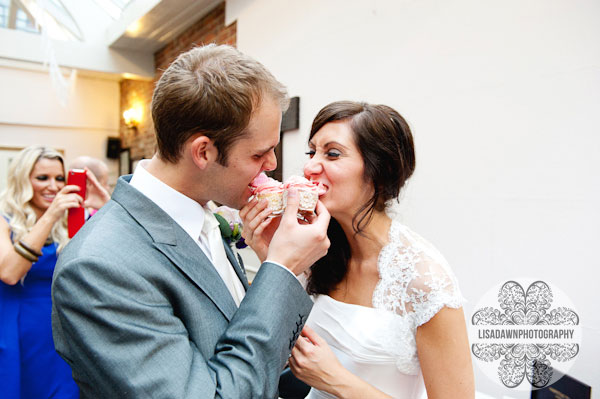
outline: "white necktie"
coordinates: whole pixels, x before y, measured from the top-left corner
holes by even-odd
[[[219,223],[211,211],[205,209],[205,218],[201,234],[208,244],[213,264],[229,291],[238,307],[245,294],[244,288],[239,278],[227,257],[223,244],[219,227]]]

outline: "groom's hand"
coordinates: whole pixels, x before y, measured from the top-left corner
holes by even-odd
[[[264,199],[259,201],[255,198],[247,204],[240,210],[239,215],[242,220],[243,227],[242,234],[246,244],[249,245],[256,254],[261,262],[264,262],[267,256],[269,246],[273,236],[279,225],[281,217],[268,217],[272,212],[268,207],[268,201]]]
[[[316,208],[316,216],[311,224],[300,224],[297,217],[299,202],[297,189],[289,189],[287,197],[287,205],[280,224],[271,241],[268,251],[267,260],[282,264],[295,274],[299,275],[327,253],[330,244],[327,233],[330,216],[324,205],[319,201]]]

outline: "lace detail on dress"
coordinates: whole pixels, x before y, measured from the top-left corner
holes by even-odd
[[[440,310],[445,306],[456,308],[461,307],[465,300],[460,293],[456,279],[443,256],[427,241],[394,219],[390,228],[388,244],[381,250],[378,260],[380,279],[373,293],[373,307],[396,313],[399,317],[396,331],[383,334],[380,339],[384,339],[396,356],[396,365],[401,372],[408,374],[416,374],[420,367],[417,356],[415,336],[417,327],[427,322]]]

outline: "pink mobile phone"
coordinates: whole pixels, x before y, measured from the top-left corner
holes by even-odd
[[[68,211],[68,235],[71,239],[85,223],[85,208],[81,206],[77,208],[70,208]],[[67,185],[79,185],[80,191],[76,193],[85,199],[86,195],[86,179],[87,181],[86,171],[82,169],[73,169],[68,171]]]

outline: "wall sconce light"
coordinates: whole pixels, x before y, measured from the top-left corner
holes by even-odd
[[[137,127],[140,123],[142,119],[142,109],[139,107],[133,107],[128,109],[123,112],[123,116],[125,123],[127,127],[136,129]]]

